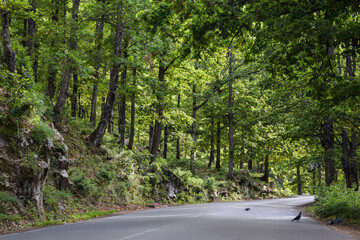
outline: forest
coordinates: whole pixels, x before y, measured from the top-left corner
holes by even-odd
[[[279,1],[255,0],[1,0],[0,103],[0,220],[6,231],[21,227],[53,224],[89,217],[117,210],[176,203],[190,203],[219,200],[233,200],[307,194],[316,194],[320,204],[314,211],[320,216],[328,217],[330,210],[338,209],[344,217],[360,221],[359,173],[360,111],[360,81],[357,72],[360,37],[360,3],[348,0],[287,0]]]

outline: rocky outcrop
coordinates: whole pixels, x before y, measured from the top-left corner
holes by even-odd
[[[7,139],[5,135],[0,135],[0,190],[11,192],[25,203],[29,200],[33,201],[36,205],[39,215],[43,217],[44,211],[43,203],[44,201],[44,188],[50,173],[53,174],[54,181],[59,189],[65,190],[72,184],[69,180],[67,171],[70,163],[67,157],[68,149],[61,134],[52,126],[49,126],[54,133],[53,137],[47,139],[40,144],[34,142],[31,138],[31,134],[25,132],[23,136],[10,139]]]

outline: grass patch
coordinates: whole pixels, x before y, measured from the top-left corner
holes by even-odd
[[[75,214],[71,216],[71,220],[72,219],[76,221],[77,220],[84,220],[91,219],[97,217],[111,214],[115,213],[115,210],[111,210],[109,211],[92,211],[79,214]]]

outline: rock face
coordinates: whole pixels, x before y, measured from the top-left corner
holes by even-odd
[[[55,132],[54,137],[46,139],[42,144],[36,144],[32,141],[30,133],[26,133],[22,136],[15,139],[7,139],[4,135],[0,135],[0,190],[11,192],[20,199],[33,201],[36,205],[40,216],[43,216],[44,212],[43,202],[44,198],[43,193],[46,182],[50,173],[52,173],[58,188],[63,190],[69,187],[71,184],[69,180],[67,171],[69,166],[69,161],[67,157],[68,149],[61,134],[52,126],[49,127]]]

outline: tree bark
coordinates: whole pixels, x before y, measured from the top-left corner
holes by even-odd
[[[77,111],[77,103],[78,97],[77,99],[78,91],[78,74],[74,73],[76,74],[73,74],[73,91],[71,99],[71,115],[72,117],[76,117]]]
[[[191,134],[193,142],[193,146],[194,145],[191,149],[190,162],[190,170],[194,175],[195,173],[194,162],[195,154],[196,136],[196,85],[193,85],[193,92],[192,90],[193,96],[193,111],[192,115],[193,121],[191,130]]]
[[[343,129],[341,134],[342,138],[342,155],[341,162],[342,160],[343,169],[346,181],[347,188],[351,188],[354,184],[355,186],[356,192],[359,188],[359,185],[358,166],[356,159],[356,153],[358,144],[357,141],[357,137],[355,132],[353,128],[352,131],[351,141],[346,130]]]
[[[120,147],[124,147],[125,143],[125,133],[126,113],[126,95],[125,88],[126,90],[127,72],[127,64],[124,64],[124,68],[122,73],[121,75],[121,79],[120,84],[122,89],[121,90],[120,96],[119,111],[119,122],[118,120],[120,139]],[[129,41],[125,41],[124,44],[124,52],[123,56],[125,60],[128,58],[128,54],[126,49]]]
[[[76,35],[77,35],[78,15],[80,0],[73,0],[72,17],[73,23],[72,21],[70,43],[69,43],[71,51],[76,51],[77,47],[77,39]],[[78,103],[77,105],[78,87],[78,72],[77,74],[78,69],[77,68],[73,66],[71,70],[73,74],[73,92],[71,100],[71,115],[72,117],[76,117],[77,109]]]
[[[262,178],[260,179],[263,181],[267,183],[269,182],[269,156],[270,155],[266,154],[264,164],[264,174]]]
[[[229,140],[229,163],[228,174],[228,178],[231,179],[233,178],[234,156],[234,149],[233,130],[233,88],[232,79],[231,79],[229,83],[229,97],[228,102],[229,110],[228,114],[229,128],[228,136]],[[229,52],[229,77],[232,78],[233,71],[233,70],[232,61],[233,63],[232,54],[232,48]]]
[[[163,108],[162,104],[163,100],[163,97],[161,93],[157,93],[157,98],[156,115],[155,122],[151,144],[150,152],[151,156],[150,160],[150,164],[154,162],[157,155],[158,149],[160,143],[162,128],[163,112]],[[158,78],[161,85],[161,89],[165,90],[164,89],[164,84],[166,68],[160,63],[159,69],[159,73]]]
[[[105,18],[103,14],[98,21],[96,23],[96,28],[95,32],[96,38],[95,37],[96,49],[95,66],[95,71],[92,96],[91,105],[90,121],[93,127],[97,126],[96,125],[96,120],[97,104],[97,100],[98,84],[100,79],[101,55],[102,43],[103,37],[103,33]]]
[[[53,113],[54,122],[58,122],[63,108],[69,95],[68,89],[69,89],[70,82],[71,76],[71,72],[70,67],[71,69],[71,64],[70,59],[67,59],[65,64],[62,70],[62,76],[60,88],[60,92],[53,110],[54,114]]]
[[[180,141],[179,137],[177,137],[176,144],[176,159],[180,160],[180,154],[181,156],[180,149]],[[181,96],[182,95],[178,94],[178,101],[177,106],[180,112],[180,108]]]
[[[298,163],[297,168],[297,194],[300,195],[302,194],[302,190],[301,177],[300,170],[300,166]]]
[[[336,175],[334,165],[333,154],[334,156],[334,148],[335,138],[332,120],[327,117],[323,119],[325,120],[321,126],[322,127],[321,144],[323,146],[324,150],[325,173],[325,181],[327,186],[328,186],[336,179]]]
[[[90,142],[96,146],[99,146],[105,133],[107,125],[111,116],[111,112],[114,104],[116,91],[118,86],[119,74],[120,63],[119,59],[121,58],[122,42],[124,34],[124,30],[122,26],[122,15],[120,11],[120,6],[118,6],[117,12],[118,16],[117,16],[115,40],[115,55],[118,59],[114,63],[110,75],[110,80],[109,89],[106,101],[102,109],[101,117],[98,126],[95,130],[90,136]]]
[[[56,77],[57,71],[54,65],[55,59],[54,57],[53,59],[53,63],[51,60],[48,66],[48,77],[47,79],[48,85],[46,93],[47,97],[48,95],[51,101],[52,101],[55,96],[56,88]],[[55,10],[52,14],[51,19],[52,23],[56,25],[57,24],[59,19],[58,15],[59,15],[60,4],[60,0],[52,0],[52,3],[55,4]],[[50,45],[50,49],[54,50],[55,40],[52,40]]]
[[[168,126],[165,126],[164,129],[164,142],[163,157],[165,159],[167,159],[168,145]]]
[[[74,70],[73,63],[69,57],[68,56],[62,70],[62,76],[59,96],[53,110],[54,114],[53,116],[54,120],[54,122],[58,122],[62,111],[67,99],[69,95],[69,92],[68,92],[70,84],[71,78],[71,74]],[[80,0],[73,0],[72,17],[76,24]],[[77,46],[76,40],[75,39],[74,26],[72,26],[73,33],[72,31],[71,36],[69,43],[69,46],[71,50],[75,50]],[[76,116],[76,112],[77,104],[71,108],[75,108],[75,115],[73,116]],[[66,11],[65,6],[66,2],[64,2],[64,12]],[[76,91],[74,98],[77,98],[77,93]],[[77,90],[77,85],[73,87]],[[64,20],[65,22],[65,17]]]
[[[214,161],[215,149],[214,144],[215,146],[214,141],[214,134],[215,136],[214,132],[215,130],[214,122],[214,118],[212,115],[211,119],[211,123],[210,125],[211,129],[210,142],[210,154],[208,166],[210,168]]]
[[[111,135],[114,131],[114,106],[111,111],[111,112],[108,124],[108,131]]]
[[[220,117],[217,122],[217,138],[216,151],[217,155],[216,158],[216,169],[220,170],[221,166],[221,161],[220,163],[221,159],[221,126]]]
[[[3,10],[0,10],[2,25],[2,29],[1,33],[2,37],[2,42],[3,52],[8,71],[12,73],[15,73],[16,69],[16,59],[15,52],[12,47],[10,33],[8,12],[7,11],[2,9]]]
[[[36,31],[36,23],[34,19],[30,18],[28,20],[28,40],[27,45],[28,57],[29,55],[32,59],[33,57],[33,72],[34,82],[37,82],[38,80],[38,51],[39,45],[34,36]],[[36,13],[36,0],[32,0],[31,4],[33,13]]]
[[[133,147],[135,132],[135,114],[136,110],[135,105],[135,97],[136,79],[136,68],[134,68],[133,71],[133,90],[131,94],[131,118],[130,129],[130,133],[128,147],[131,150]]]

